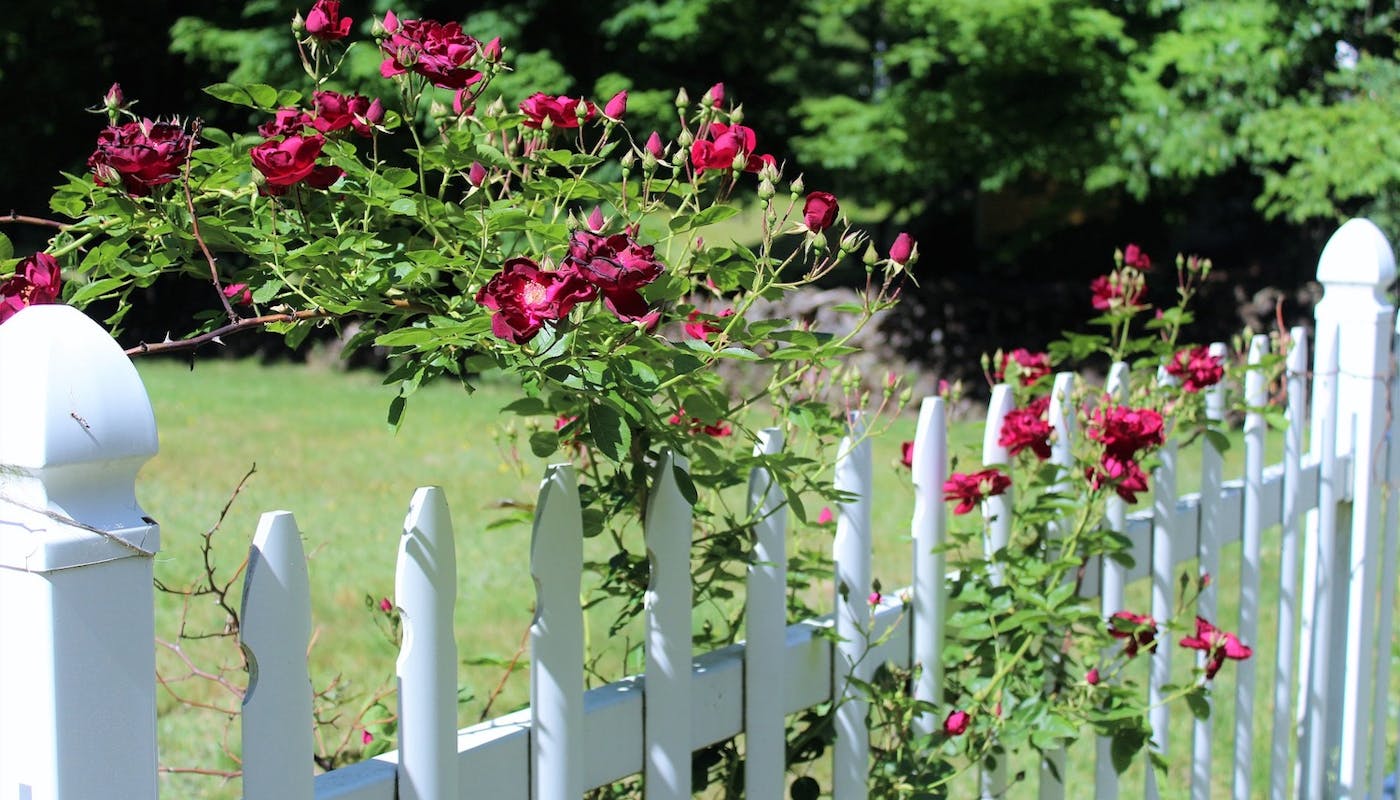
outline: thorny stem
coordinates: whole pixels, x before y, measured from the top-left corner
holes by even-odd
[[[181,340],[168,340],[153,344],[143,342],[124,351],[128,357],[151,354],[179,352],[196,349],[211,342],[221,343],[221,337],[276,323],[336,318],[341,316],[322,309],[312,309],[288,313],[272,314],[249,318],[245,318],[197,336]],[[416,312],[425,313],[429,310],[405,300],[394,299],[388,302],[394,307]]]
[[[236,323],[239,319],[224,291],[218,275],[217,263],[202,236],[199,224],[199,217],[194,205],[190,183],[190,166],[192,162],[192,152],[197,142],[202,123],[198,118],[191,123],[191,130],[186,151],[182,182],[186,205],[190,215],[192,234],[209,266],[211,279],[226,314],[230,322]]]

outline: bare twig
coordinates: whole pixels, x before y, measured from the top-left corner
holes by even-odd
[[[516,669],[529,644],[530,629],[527,625],[519,644],[505,672],[490,693],[478,721],[484,721],[488,718],[493,705],[504,689],[507,682]]]
[[[287,313],[271,314],[250,318],[245,318],[197,336],[180,340],[168,340],[153,344],[143,342],[124,351],[128,357],[151,354],[180,352],[195,349],[212,342],[220,343],[221,337],[280,322],[294,322],[310,320],[336,318],[340,316],[322,309],[313,309]],[[395,299],[388,302],[395,308],[426,313],[427,308],[402,300]]]
[[[233,309],[229,299],[224,293],[218,274],[217,263],[202,236],[199,225],[199,218],[194,206],[190,182],[190,168],[192,152],[196,144],[202,123],[198,118],[191,122],[191,132],[189,136],[182,181],[186,205],[190,215],[192,233],[210,268],[211,279],[228,318],[233,323],[239,322],[239,317]]]
[[[55,228],[61,231],[68,229],[72,225],[51,219],[33,216],[17,214],[13,209],[8,215],[0,216],[0,223],[12,223],[25,224]]]

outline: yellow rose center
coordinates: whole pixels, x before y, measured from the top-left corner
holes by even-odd
[[[541,304],[546,300],[547,292],[546,287],[541,283],[530,281],[525,284],[522,294],[525,304],[532,306]]]

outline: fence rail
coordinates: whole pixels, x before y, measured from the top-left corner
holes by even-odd
[[[531,707],[456,731],[455,565],[452,521],[441,489],[418,489],[403,525],[395,589],[406,632],[398,663],[399,750],[311,779],[311,689],[304,660],[311,627],[306,560],[292,513],[266,513],[254,537],[244,591],[242,640],[251,667],[243,711],[244,791],[249,798],[577,798],[586,790],[641,773],[647,798],[690,798],[691,751],[745,733],[749,797],[783,796],[784,716],[836,700],[833,794],[838,800],[865,798],[869,757],[864,700],[850,677],[868,680],[878,664],[921,665],[914,696],[938,705],[946,592],[942,548],[947,518],[939,492],[948,470],[945,408],[935,397],[922,404],[913,454],[913,585],[870,604],[872,467],[858,414],[836,462],[836,484],[854,499],[838,507],[832,617],[786,626],[785,525],[781,494],[761,469],[750,476],[749,507],[760,510],[745,619],[751,642],[696,656],[691,652],[690,511],[675,483],[684,459],[667,453],[656,466],[645,527],[651,579],[645,598],[646,673],[583,692],[582,526],[573,468],[552,465],[542,479],[531,546],[537,612],[531,627]],[[1115,497],[1107,521],[1132,540],[1131,567],[1112,560],[1089,568],[1082,593],[1101,597],[1104,614],[1121,609],[1126,584],[1149,579],[1155,618],[1173,616],[1175,574],[1188,561],[1212,572],[1225,546],[1241,546],[1241,635],[1256,636],[1261,613],[1278,615],[1279,642],[1270,731],[1253,730],[1254,667],[1242,664],[1235,696],[1214,700],[1234,718],[1233,794],[1249,798],[1257,741],[1268,743],[1270,797],[1376,797],[1393,762],[1386,750],[1400,490],[1400,424],[1390,410],[1400,391],[1400,327],[1383,293],[1395,275],[1393,253],[1374,225],[1352,220],[1332,238],[1318,268],[1327,292],[1318,309],[1314,374],[1308,382],[1307,332],[1295,328],[1287,363],[1289,427],[1281,461],[1264,466],[1264,418],[1256,409],[1245,418],[1245,475],[1226,482],[1215,446],[1203,447],[1202,491],[1177,497],[1176,479],[1182,456],[1169,441],[1153,478],[1154,507],[1131,515]],[[0,654],[0,798],[155,797],[156,787],[152,562],[160,532],[134,501],[134,473],[156,450],[149,400],[131,364],[101,329],[70,308],[26,308],[0,330]],[[1279,608],[1259,609],[1262,530],[1281,527]],[[1051,396],[1057,463],[1067,463],[1074,414],[1064,413],[1075,377],[1062,374]],[[1153,769],[1141,790],[1122,788],[1101,740],[1095,775],[1097,797],[1159,796]],[[1211,727],[1197,725],[1192,746],[1191,796],[1210,795]],[[984,462],[1006,462],[995,435],[1011,406],[1009,389],[998,387],[989,406]],[[1063,798],[1065,754],[1048,753],[1038,772],[1040,798]],[[1010,498],[987,503],[991,551],[1007,544]],[[1147,691],[1157,698],[1170,678],[1172,648],[1165,642],[1153,654]],[[984,798],[1003,795],[1008,775],[1005,760],[980,776]],[[1165,750],[1171,709],[1163,704],[1151,712],[1154,739]],[[1198,599],[1203,612],[1214,612],[1225,588],[1215,583]],[[1263,382],[1252,376],[1244,389],[1252,409],[1263,407]],[[764,431],[755,449],[772,454],[783,446],[778,431]],[[931,712],[914,720],[917,733],[935,731],[940,718]],[[1313,395],[1308,452],[1302,436],[1309,382]],[[1124,391],[1122,366],[1110,372],[1108,394]],[[1248,358],[1263,360],[1269,340],[1255,337]]]

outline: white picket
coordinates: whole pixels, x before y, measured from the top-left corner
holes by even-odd
[[[1101,612],[1105,619],[1124,608],[1124,591],[1126,583],[1126,566],[1111,558],[1103,558],[1100,565],[1101,583]],[[1111,737],[1099,736],[1096,743],[1095,794],[1099,800],[1117,800],[1120,783],[1111,754]],[[1108,404],[1126,404],[1129,390],[1129,368],[1125,362],[1116,362],[1110,368],[1106,382],[1104,402]],[[1115,494],[1110,494],[1105,503],[1105,524],[1110,530],[1123,534],[1127,533],[1126,502]],[[1112,657],[1112,648],[1104,652],[1102,657],[1106,660]]]
[[[1333,626],[1333,606],[1341,606],[1340,587],[1334,585],[1337,572],[1335,558],[1341,475],[1335,453],[1337,434],[1337,393],[1338,337],[1335,327],[1318,327],[1314,358],[1313,427],[1309,458],[1318,464],[1318,491],[1315,511],[1310,513],[1305,550],[1304,585],[1304,633],[1300,654],[1299,709],[1301,730],[1296,794],[1302,797],[1322,797],[1327,781],[1329,715],[1326,703],[1333,692],[1331,666],[1335,646]]]
[[[758,468],[751,470],[748,486],[748,510],[754,521],[753,553],[746,586],[744,672],[745,784],[747,797],[782,797],[786,774],[786,747],[783,699],[785,690],[784,633],[786,626],[787,555],[785,546],[787,507],[783,491],[770,471]],[[768,427],[759,432],[754,455],[775,455],[783,449],[782,430]]]
[[[396,666],[399,707],[398,789],[401,800],[446,800],[458,797],[458,771],[456,758],[457,654],[453,625],[456,590],[455,547],[452,524],[444,492],[438,487],[418,488],[411,501],[398,551],[394,597],[403,621],[403,642]]]
[[[1220,490],[1223,483],[1223,453],[1207,438],[1202,449],[1200,503],[1199,572],[1217,578],[1220,569],[1221,527],[1222,523]],[[1212,736],[1212,718],[1193,719],[1193,749],[1191,773],[1191,793],[1193,800],[1206,800],[1210,794]],[[1225,409],[1224,384],[1220,383],[1205,390],[1206,417],[1217,422],[1223,420]],[[1197,604],[1197,613],[1206,619],[1215,620],[1217,616],[1217,586],[1214,579],[1200,593]],[[1211,356],[1223,359],[1228,353],[1224,343],[1213,343],[1209,351]],[[1204,667],[1208,655],[1202,652],[1197,654],[1197,667]]]
[[[1053,488],[1057,491],[1067,491],[1071,485],[1070,470],[1074,464],[1073,448],[1076,431],[1075,427],[1076,413],[1073,401],[1075,374],[1071,372],[1061,372],[1055,376],[1051,396],[1048,419],[1054,432],[1050,462],[1062,468],[1059,479]],[[1061,800],[1065,793],[1064,778],[1066,766],[1066,749],[1062,746],[1044,756],[1041,761],[1039,779],[1039,800]]]
[[[1261,554],[1264,452],[1267,427],[1262,410],[1268,399],[1266,379],[1262,371],[1262,362],[1269,349],[1268,336],[1256,335],[1251,342],[1248,355],[1249,370],[1245,379],[1245,402],[1248,408],[1244,424],[1244,444],[1245,470],[1238,637],[1249,646],[1258,647]],[[1235,748],[1233,786],[1235,799],[1246,800],[1250,797],[1253,763],[1253,728],[1255,697],[1256,660],[1251,658],[1236,664]]]
[[[914,504],[911,529],[914,544],[912,605],[913,627],[911,660],[918,672],[913,688],[915,700],[942,705],[942,655],[946,609],[946,557],[942,549],[946,538],[947,512],[941,494],[949,470],[945,402],[942,397],[931,397],[922,401],[915,435],[911,469],[914,488]],[[915,735],[928,735],[936,731],[939,720],[934,711],[916,715],[911,726]]]
[[[530,561],[536,596],[536,608],[529,635],[531,658],[531,797],[537,800],[577,800],[583,796],[582,751],[584,670],[584,620],[580,597],[583,556],[583,528],[575,474],[572,465],[558,463],[547,468],[538,495],[531,541]]]
[[[644,790],[647,800],[688,800],[691,795],[691,733],[692,589],[690,573],[690,551],[692,540],[692,508],[680,491],[675,472],[687,469],[684,459],[668,451],[659,457],[651,484],[644,533],[650,568],[650,580],[645,596],[646,651],[644,728],[645,732]]]
[[[313,693],[307,667],[307,654],[311,633],[311,609],[307,566],[298,527],[290,511],[263,513],[250,549],[242,599],[239,640],[248,661],[249,683],[242,706],[243,793],[247,800],[311,800],[313,789]]]
[[[851,412],[848,420],[849,432],[839,445],[835,476],[835,489],[854,494],[852,501],[838,503],[837,530],[833,544],[835,582],[834,623],[838,641],[833,662],[833,678],[836,707],[834,717],[836,740],[833,746],[832,796],[837,800],[863,800],[868,796],[869,734],[866,721],[867,703],[863,691],[851,683],[851,677],[867,680],[873,672],[874,661],[867,653],[871,637],[869,593],[871,589],[871,510],[872,454],[863,416],[860,412]]]
[[[1278,647],[1275,668],[1275,686],[1273,694],[1273,723],[1270,753],[1270,800],[1286,800],[1293,762],[1289,750],[1294,735],[1293,718],[1294,679],[1297,654],[1299,595],[1299,565],[1300,479],[1303,448],[1303,426],[1305,419],[1308,358],[1308,341],[1306,328],[1296,327],[1291,330],[1286,365],[1286,410],[1288,426],[1284,433],[1284,484],[1281,500],[1280,563],[1280,586],[1276,631]]]
[[[1165,442],[1159,451],[1159,465],[1152,475],[1153,511],[1152,544],[1152,590],[1151,615],[1158,623],[1155,649],[1151,653],[1149,673],[1149,716],[1153,742],[1162,758],[1167,757],[1170,707],[1165,701],[1165,687],[1171,683],[1171,665],[1174,643],[1170,632],[1162,623],[1173,617],[1175,596],[1174,568],[1176,563],[1174,547],[1178,533],[1175,524],[1178,448],[1173,431],[1167,429]],[[1156,771],[1149,763],[1147,767],[1145,796],[1151,800],[1161,796]],[[1158,375],[1158,385],[1167,385],[1173,381],[1163,368]]]
[[[1379,645],[1376,652],[1375,677],[1378,704],[1389,707],[1391,648],[1389,644],[1394,641],[1394,608],[1397,578],[1397,564],[1400,534],[1400,412],[1400,340],[1400,315],[1397,315],[1391,346],[1389,395],[1391,412],[1386,440],[1387,457],[1385,464],[1386,502],[1381,521],[1381,531],[1384,537],[1384,552],[1380,583],[1380,616],[1377,627]],[[1387,715],[1377,715],[1375,734],[1371,743],[1368,797],[1379,798],[1386,769],[1385,741],[1388,724]]]
[[[1007,465],[1010,460],[1008,448],[1000,444],[1000,434],[1005,418],[1015,408],[1013,388],[1005,383],[994,386],[989,402],[983,440],[982,461],[984,465]],[[1002,494],[983,500],[981,509],[985,522],[984,548],[986,556],[991,559],[1008,545],[1013,521],[1013,500],[1015,487],[1011,486]],[[980,797],[984,800],[998,800],[1004,796],[1009,786],[1007,758],[1000,754],[990,763],[984,763],[980,775]],[[989,582],[998,586],[1005,582],[1001,565],[994,563],[989,570]]]

